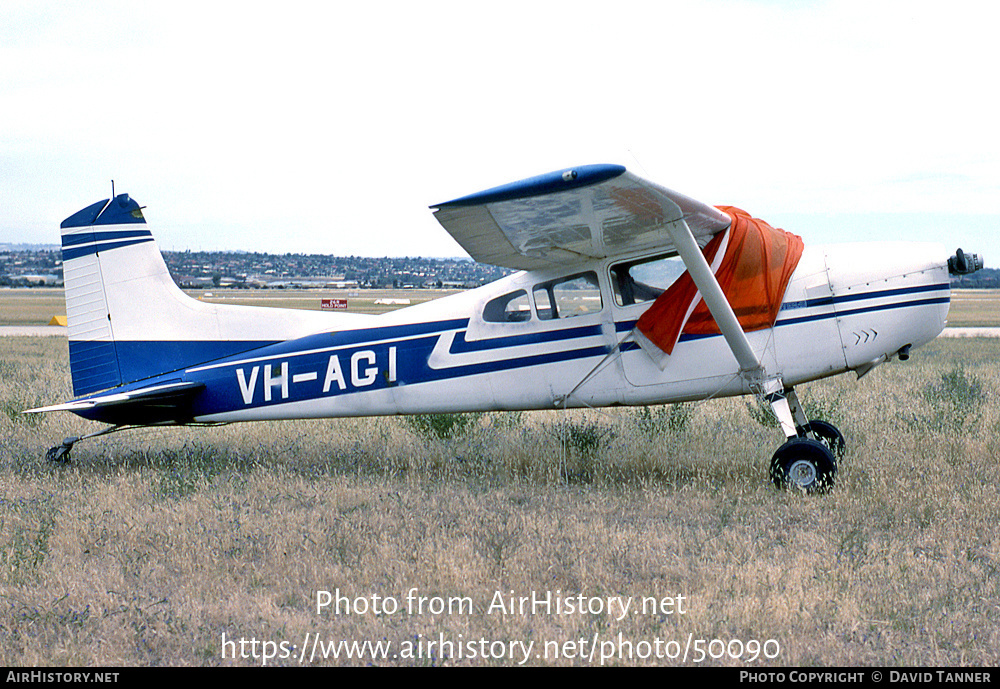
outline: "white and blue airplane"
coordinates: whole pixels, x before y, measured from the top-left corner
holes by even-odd
[[[71,214],[61,226],[71,374],[75,400],[29,411],[68,411],[111,426],[48,450],[49,459],[67,462],[73,445],[81,439],[136,426],[211,424],[258,420],[661,404],[754,393],[771,407],[786,438],[771,460],[773,483],[816,493],[832,486],[845,439],[831,423],[806,417],[794,391],[798,384],[850,371],[860,375],[935,338],[945,326],[950,300],[949,273],[971,272],[983,266],[980,257],[960,251],[950,258],[940,245],[902,242],[810,246],[735,209],[708,206],[643,179],[616,165],[588,165],[538,176],[433,206],[437,219],[475,260],[522,271],[482,287],[378,316],[205,303],[185,295],[173,282],[137,203],[124,193]]]

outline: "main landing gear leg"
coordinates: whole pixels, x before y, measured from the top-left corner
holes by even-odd
[[[771,459],[771,480],[777,487],[787,489],[795,488],[807,494],[827,492],[834,484],[837,471],[837,459],[843,455],[845,444],[843,436],[834,425],[818,420],[808,420],[792,388],[770,392],[766,397],[779,421],[787,439]]]

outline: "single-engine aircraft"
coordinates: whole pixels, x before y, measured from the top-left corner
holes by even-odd
[[[437,220],[475,260],[522,271],[476,289],[377,316],[205,303],[186,296],[172,281],[138,204],[124,193],[68,216],[61,228],[73,400],[29,412],[65,410],[111,426],[48,450],[49,459],[67,462],[74,442],[135,426],[212,424],[254,420],[660,404],[753,393],[772,409],[786,440],[772,457],[771,478],[776,485],[816,493],[832,487],[845,440],[828,421],[806,418],[794,386],[852,370],[860,377],[892,357],[902,360],[943,331],[950,303],[949,275],[981,269],[981,258],[958,250],[950,259],[940,245],[897,242],[813,246],[736,208],[706,205],[643,179],[616,165],[586,165],[530,178],[432,206]]]

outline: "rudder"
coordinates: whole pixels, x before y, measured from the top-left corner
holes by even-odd
[[[101,263],[101,252],[153,240],[138,204],[125,193],[112,199],[98,202],[72,215],[61,224],[61,237],[68,326],[70,362],[74,394],[78,396],[120,385],[123,379],[114,340],[113,328]]]

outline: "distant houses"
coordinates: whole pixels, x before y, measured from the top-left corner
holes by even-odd
[[[513,271],[458,258],[369,257],[292,254],[279,255],[271,254],[204,252],[164,252],[165,261],[176,282],[183,287],[198,288],[215,287],[281,289],[305,288],[346,289],[386,288],[408,289],[421,287],[461,289],[480,286],[509,274]]]
[[[167,252],[162,254],[173,279],[180,287],[190,289],[246,288],[263,289],[357,289],[380,288],[412,289],[421,288],[459,289],[474,288],[505,276],[514,271],[461,258],[370,257],[288,254],[281,255],[240,252]],[[0,244],[0,287],[61,287],[63,283],[61,252],[58,247]],[[1000,269],[986,268],[971,275],[952,278],[952,286],[959,288],[1000,288]]]
[[[514,271],[459,258],[386,257],[343,257],[323,255],[289,254],[280,255],[239,252],[166,252],[163,256],[172,277],[180,287],[191,289],[234,288],[278,289],[307,288],[340,289],[395,288],[401,289],[430,288],[461,289],[476,287],[500,278]],[[62,286],[62,254],[57,246],[35,249],[0,245],[0,286],[16,287],[31,286]]]
[[[510,274],[511,270],[479,263],[466,258],[383,257],[346,257],[312,254],[267,254],[240,252],[165,252],[163,256],[172,277],[180,287],[190,289],[232,288],[279,289],[356,289],[379,288],[413,289],[420,288],[464,289],[477,287]],[[63,283],[61,250],[56,246],[0,244],[0,287],[61,287]],[[1000,269],[986,268],[974,274],[952,278],[952,286],[959,288],[1000,288]]]
[[[63,286],[63,280],[61,272],[60,274],[33,274],[11,275],[6,276],[11,282],[11,286],[51,287]]]

